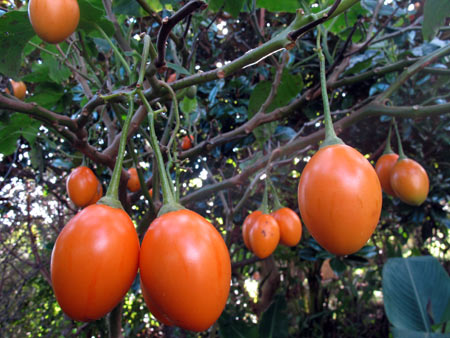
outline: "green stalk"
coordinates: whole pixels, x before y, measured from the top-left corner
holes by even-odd
[[[275,211],[280,209],[284,207],[283,206],[281,203],[275,187],[273,184],[272,180],[269,178],[268,177],[268,181],[273,194],[274,202],[274,209]]]
[[[142,85],[144,79],[146,67],[146,63],[148,58],[151,41],[150,42],[150,37],[146,34],[145,33],[144,39],[144,43],[140,69],[138,83],[139,86],[143,86]]]
[[[395,118],[393,118],[393,122],[397,138],[398,142],[398,143],[399,156],[398,161],[408,158],[407,157],[404,153],[402,144],[400,135],[398,129],[397,124]]]
[[[345,144],[340,138],[338,138],[334,130],[330,110],[327,92],[326,76],[325,65],[325,58],[322,51],[320,39],[321,35],[319,30],[317,33],[317,52],[320,64],[320,78],[321,88],[324,110],[325,137],[325,139],[320,147],[323,148],[330,145],[339,144]]]
[[[390,124],[385,148],[383,152],[383,156],[385,154],[394,154],[394,151],[392,150],[391,143],[391,136],[392,126],[394,119],[392,119]]]
[[[102,29],[98,24],[95,24],[96,28],[97,28],[113,50],[125,69],[128,75],[130,84],[134,82],[134,81],[130,67],[127,62],[118,49],[108,36]]]
[[[260,207],[259,210],[261,210],[263,214],[269,214],[268,199],[268,186],[267,179],[268,181],[268,176],[266,176],[265,182],[265,186],[263,195],[263,199]]]
[[[160,216],[168,212],[173,211],[179,210],[183,208],[181,205],[177,204],[169,181],[169,177],[165,169],[164,164],[163,157],[161,151],[159,147],[158,141],[155,130],[154,121],[154,112],[145,96],[140,88],[138,88],[137,92],[148,112],[148,117],[150,128],[150,142],[154,152],[160,177],[162,190],[163,194],[163,205],[159,211],[158,216]]]
[[[154,206],[152,197],[150,195],[149,191],[146,186],[145,181],[142,170],[141,169],[138,165],[138,158],[136,154],[134,142],[131,137],[128,143],[129,149],[129,150],[133,160],[135,167],[136,168],[142,192],[142,193],[149,203],[150,209],[150,211],[152,215],[156,215],[155,208]]]
[[[127,116],[124,124],[122,130],[116,162],[111,179],[110,183],[107,190],[106,195],[100,199],[99,203],[107,205],[116,208],[123,209],[123,208],[119,200],[119,190],[120,180],[125,149],[127,141],[128,132],[131,121],[134,111],[134,103],[133,96],[129,94],[129,108]]]

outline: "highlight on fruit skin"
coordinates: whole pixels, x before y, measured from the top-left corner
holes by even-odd
[[[409,205],[418,206],[422,204],[427,198],[429,190],[429,179],[426,171],[419,163],[414,160],[407,158],[405,158],[398,161],[393,168],[391,173],[390,180],[391,185],[394,191],[400,200]]]
[[[80,10],[77,0],[30,0],[28,7],[28,14],[30,22],[36,34],[43,40],[49,43],[56,44],[65,40],[73,33],[74,33],[78,25],[80,17]]]
[[[341,144],[334,144],[320,149],[309,161],[302,172],[298,188],[298,201],[302,219],[309,232],[323,248],[336,255],[342,256],[354,253],[361,249],[372,235],[379,221],[382,205],[382,195],[381,186],[377,175],[373,167],[361,153],[349,146]]]

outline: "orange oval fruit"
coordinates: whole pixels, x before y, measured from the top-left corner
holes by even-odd
[[[92,203],[92,202],[96,197],[99,193],[99,182],[97,178],[91,169],[85,166],[81,166],[74,169],[68,177],[66,183],[66,189],[68,193],[69,197],[76,206],[80,207],[84,207]]]
[[[127,182],[127,187],[131,192],[135,192],[139,190],[140,188],[140,183],[138,175],[136,168],[130,168],[129,170],[128,168],[128,173],[130,176]]]
[[[76,29],[78,25],[80,17],[80,12],[77,0],[29,0],[28,13],[29,19],[34,30],[39,37],[46,42],[55,44],[63,41],[71,35]]]
[[[279,226],[280,232],[280,243],[289,246],[294,246],[298,244],[301,238],[302,232],[302,225],[299,217],[291,208],[283,207],[270,214],[275,218]]]
[[[71,318],[78,321],[91,321],[96,320],[104,316],[114,308],[122,299],[131,286],[137,274],[139,258],[139,240],[133,222],[125,211],[104,205],[96,204],[87,207],[75,215],[60,232],[53,249],[51,259],[51,274],[52,286],[58,302],[64,312]]]
[[[418,206],[426,200],[429,190],[429,178],[424,168],[417,162],[411,159],[406,158],[398,161],[393,168],[391,174],[390,181],[392,188],[400,200],[411,205]]]
[[[394,153],[388,153],[390,154],[385,154],[380,157],[377,161],[375,167],[376,172],[380,181],[382,189],[386,194],[396,197],[395,193],[391,186],[390,179],[391,174],[392,170],[398,159],[399,155]]]
[[[242,228],[242,234],[245,246],[251,251],[253,251],[252,250],[249,238],[249,233],[251,229],[257,218],[261,215],[262,215],[262,211],[258,210],[256,210],[248,215],[245,219]]]
[[[266,214],[261,214],[255,221],[249,232],[249,239],[250,245],[254,254],[259,258],[263,259],[269,256],[273,253],[277,246],[279,242],[280,238],[280,230],[277,222],[273,216]]]
[[[182,328],[194,331],[203,331],[207,329],[218,319],[224,308],[228,297],[231,279],[231,263],[227,247],[220,233],[203,217],[192,211],[185,209],[166,213],[154,220],[150,225],[142,241],[140,261],[140,269],[142,284],[152,307],[158,311],[161,320],[165,319]]]
[[[319,244],[331,253],[338,255],[347,255],[355,252],[362,248],[374,231],[380,217],[382,205],[382,195],[381,186],[377,174],[372,166],[363,155],[353,148],[347,145],[337,144],[321,148],[310,160],[305,167],[301,176],[298,188],[298,200],[301,216],[306,227]]]
[[[26,91],[27,89],[25,83],[21,81],[17,82],[11,79],[10,78],[10,83],[13,91],[13,95],[20,100],[24,100],[24,99],[26,95]],[[6,88],[6,91],[9,95],[10,93],[10,92],[8,88]]]
[[[187,150],[191,148],[192,148],[192,143],[194,140],[193,135],[187,135],[183,137],[182,140],[181,146],[182,150]]]

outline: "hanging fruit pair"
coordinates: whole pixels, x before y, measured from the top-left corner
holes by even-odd
[[[231,279],[231,263],[227,247],[221,235],[210,222],[195,212],[187,210],[177,203],[166,171],[156,135],[154,125],[154,112],[142,92],[138,89],[138,94],[144,103],[149,114],[150,133],[151,145],[154,151],[161,183],[164,204],[161,208],[157,218],[150,225],[142,242],[139,262],[141,286],[145,301],[151,313],[161,322],[167,325],[175,325],[188,330],[197,331],[203,331],[209,328],[220,316],[226,304],[228,297]],[[178,115],[178,105],[174,94],[173,101],[174,112]]]
[[[324,108],[325,126],[325,139],[320,148],[309,161],[302,172],[298,188],[298,200],[300,212],[305,225],[311,234],[320,245],[330,252],[337,255],[348,255],[361,249],[371,236],[376,227],[381,213],[382,201],[381,187],[375,170],[363,155],[353,148],[344,144],[336,135],[333,128],[328,100],[325,73],[325,62],[320,43],[320,33],[317,33],[317,47],[320,63],[320,78]]]
[[[389,130],[386,148],[384,153],[378,160],[375,167],[383,189],[388,194],[398,198],[405,203],[415,206],[419,206],[426,200],[429,189],[429,181],[428,176],[424,168],[417,162],[405,156],[395,120],[393,120],[398,140],[399,155],[395,154],[390,147],[390,137],[391,129]]]
[[[99,204],[90,205],[75,215],[60,232],[53,249],[51,259],[51,274],[52,286],[57,300],[63,311],[71,318],[78,321],[94,321],[104,316],[114,308],[119,303],[131,286],[137,274],[139,255],[139,240],[133,222],[123,209],[118,199],[118,190],[126,141],[126,137],[133,111],[133,99],[130,95],[129,106],[129,112],[122,131],[117,160],[106,196],[100,199]]]
[[[82,208],[92,204],[96,204],[103,194],[103,190],[102,186],[100,182],[91,169],[85,166],[81,166],[76,168],[71,172],[66,181],[66,189],[71,200],[76,206]]]
[[[274,251],[279,243],[289,246],[293,246],[297,245],[301,238],[302,228],[300,219],[296,213],[291,209],[286,207],[282,207],[277,195],[274,187],[272,186],[274,197],[276,211],[268,214],[267,182],[271,182],[269,178],[266,178],[266,187],[264,193],[261,209],[255,211],[248,215],[244,221],[242,228],[242,233],[245,246],[258,257],[263,259],[271,255]]]

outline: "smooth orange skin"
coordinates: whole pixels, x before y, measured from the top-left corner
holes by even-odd
[[[191,148],[192,148],[193,137],[192,135],[188,136],[187,135],[183,137],[182,140],[181,146],[182,150],[187,150]]]
[[[142,279],[141,277],[140,280],[141,290],[146,304],[151,313],[159,322],[164,324],[168,326],[172,326],[174,325],[172,321],[163,313],[161,311],[153,301],[149,295],[148,291],[146,289],[143,284]]]
[[[150,197],[153,197],[153,189],[151,188],[150,187],[149,192]]]
[[[394,191],[391,186],[390,179],[391,174],[392,170],[398,159],[399,155],[394,153],[385,154],[380,157],[377,161],[375,166],[375,170],[377,174],[381,184],[382,190],[387,194],[396,197],[396,193]]]
[[[71,219],[59,234],[52,252],[51,263],[51,276],[53,289],[58,302],[64,312],[72,319],[86,322],[96,320],[104,316],[109,312],[119,303],[131,286],[137,273],[139,258],[139,240],[133,224],[129,216],[122,210],[103,205],[96,204],[86,207]]]
[[[347,255],[355,252],[362,248],[374,231],[380,217],[382,205],[382,189],[377,175],[371,164],[355,149],[346,145],[330,145],[319,150],[306,165],[301,176],[298,188],[298,201],[301,215],[304,223],[311,234],[320,245],[330,252],[336,255]]]
[[[203,331],[209,328],[219,317],[225,307],[229,292],[231,277],[231,264],[228,250],[222,237],[216,229],[203,217],[192,211],[184,209],[167,213],[157,218],[153,221],[144,237],[141,248],[140,269],[142,283],[149,297],[160,313],[166,317],[177,326],[191,331]]]
[[[172,83],[176,81],[177,74],[175,73],[171,73],[173,74],[170,74],[167,80],[167,83]]]
[[[28,8],[28,16],[35,33],[43,40],[49,43],[55,44],[63,41],[71,35],[76,29],[78,25],[80,17],[80,12],[77,0],[30,0]]]
[[[93,172],[89,167],[81,166],[74,169],[68,177],[66,183],[66,189],[68,193],[69,197],[76,206],[80,207],[84,207],[93,203],[90,203],[95,199],[98,193],[98,188],[99,182],[97,178]]]
[[[25,83],[21,81],[17,82],[11,79],[10,78],[10,83],[13,91],[13,95],[20,100],[24,100],[26,95],[26,91],[27,89]],[[10,93],[10,92],[8,88],[6,88],[6,91],[9,95]]]
[[[252,250],[255,255],[260,258],[263,259],[269,256],[273,253],[277,246],[280,240],[280,230],[277,222],[274,217],[268,214],[261,214],[255,221],[249,232],[249,239]]]
[[[301,221],[298,215],[290,208],[285,207],[272,212],[271,214],[275,219],[279,225],[280,233],[280,243],[287,246],[294,246],[298,244],[301,238],[302,232],[302,226]]]
[[[127,182],[127,187],[131,192],[135,192],[139,190],[140,188],[140,184],[139,179],[136,168],[130,168],[129,170],[128,168],[128,173],[130,176],[128,181]]]
[[[242,228],[242,234],[245,246],[251,251],[253,251],[252,250],[249,238],[249,234],[250,230],[258,217],[262,215],[262,211],[258,210],[256,210],[248,215],[245,219]]]
[[[398,161],[392,170],[390,180],[391,185],[398,198],[405,203],[416,206],[420,205],[426,200],[429,190],[429,178],[424,168],[417,162],[411,159],[406,158]]]
[[[98,202],[103,195],[103,190],[102,186],[100,182],[98,182],[97,190],[95,194],[91,200],[90,201],[88,205],[94,204]]]

